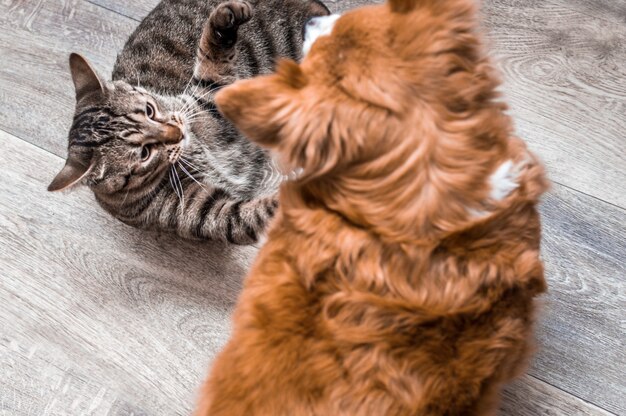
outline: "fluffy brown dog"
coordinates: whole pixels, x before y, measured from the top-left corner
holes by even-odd
[[[519,139],[512,136],[512,124],[495,92],[498,81],[480,46],[473,3],[468,0],[390,0],[388,4],[359,9],[345,14],[336,23],[330,36],[320,37],[303,63],[281,62],[277,74],[241,82],[224,89],[217,97],[219,107],[250,139],[280,152],[289,166],[301,168],[301,175],[281,188],[281,210],[246,282],[236,311],[232,338],[216,361],[202,394],[198,415],[320,415],[481,415],[495,413],[500,385],[522,371],[532,345],[533,298],[546,289],[539,253],[540,225],[535,203],[547,187],[542,167]]]

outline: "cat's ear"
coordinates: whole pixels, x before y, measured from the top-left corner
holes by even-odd
[[[223,115],[230,120],[251,140],[268,147],[274,147],[280,139],[281,131],[297,109],[299,90],[305,86],[307,81],[297,63],[289,60],[283,60],[278,63],[277,73],[239,81],[220,90],[215,97],[218,108]]]
[[[69,60],[69,64],[73,82],[75,87],[76,97],[77,102],[81,101],[84,97],[97,92],[102,93],[104,92],[104,84],[97,73],[84,57],[76,53],[71,53]]]
[[[327,16],[331,14],[331,13],[327,6],[319,0],[309,0],[309,16],[313,17],[322,16]]]
[[[52,192],[64,190],[77,184],[84,178],[91,168],[91,162],[83,160],[78,156],[71,154],[66,161],[65,165],[55,177],[46,190]]]

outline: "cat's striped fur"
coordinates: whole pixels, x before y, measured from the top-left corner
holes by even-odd
[[[221,2],[214,0],[163,0],[144,20],[130,38],[114,66],[112,82],[103,82],[81,56],[72,55],[70,62],[77,95],[77,107],[69,138],[68,159],[66,165],[50,186],[51,190],[62,189],[78,182],[89,184],[101,206],[117,218],[136,227],[172,230],[183,236],[215,239],[244,244],[256,242],[277,207],[275,191],[280,178],[269,155],[246,139],[218,113],[213,102],[213,92],[237,79],[270,72],[277,57],[301,58],[303,25],[312,17],[329,13],[318,0],[270,0]]]

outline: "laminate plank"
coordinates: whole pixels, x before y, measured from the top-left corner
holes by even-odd
[[[2,64],[0,68],[0,128],[49,151],[64,156],[67,144],[67,136],[74,109],[74,90],[68,66],[69,53],[74,51],[85,54],[103,75],[109,76],[117,53],[135,26],[136,22],[81,0],[5,0],[0,3],[0,53]]]
[[[506,387],[503,393],[503,402],[500,410],[500,414],[513,416],[536,416],[540,415],[547,416],[607,416],[613,414],[591,404],[585,402],[546,383],[529,376],[523,376]]]
[[[552,179],[560,183],[616,205],[626,208],[626,92],[626,25],[595,18],[578,9],[588,1],[567,2],[563,1],[489,0],[483,3],[484,25],[487,30],[498,66],[503,70],[505,83],[503,89],[517,123],[517,131],[545,161]]]
[[[626,315],[625,310],[626,264],[623,257],[626,252],[626,211],[556,184],[545,198],[540,208],[543,224],[542,256],[544,260],[549,289],[539,316],[538,335],[538,352],[529,373],[534,376],[597,406],[617,414],[626,414],[626,356],[624,349]]]
[[[0,335],[0,368],[2,375],[0,382],[0,414],[7,415],[25,415],[88,414],[96,416],[101,415],[109,415],[119,393],[103,387],[100,383],[79,370],[70,362],[52,357],[43,349],[34,345],[27,345]]]
[[[120,14],[131,18],[137,21],[141,21],[159,2],[161,0],[136,0],[131,2],[123,0],[85,0],[91,3],[96,4],[100,6],[116,12]]]
[[[209,361],[225,342],[229,332],[230,313],[248,267],[256,252],[255,248],[224,245],[178,239],[173,236],[142,232],[124,225],[111,218],[98,207],[88,189],[78,189],[66,195],[46,193],[46,184],[62,164],[62,160],[13,136],[0,131],[0,159],[4,172],[0,179],[0,305],[0,353],[9,363],[9,378],[0,385],[3,408],[20,410],[16,414],[27,414],[28,410],[55,408],[54,414],[77,414],[72,407],[77,399],[86,406],[94,400],[100,400],[102,412],[110,408],[135,408],[152,415],[187,414],[193,405],[196,391],[206,373]],[[50,385],[61,378],[71,384],[66,398],[63,385],[51,390]],[[22,346],[12,353],[12,342]]]

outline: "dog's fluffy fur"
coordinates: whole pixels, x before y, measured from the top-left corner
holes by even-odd
[[[512,124],[497,96],[498,79],[481,48],[472,1],[467,0],[390,0],[388,4],[357,9],[339,18],[330,36],[320,37],[303,63],[281,62],[276,74],[240,82],[218,93],[218,108],[252,140],[280,152],[291,168],[301,168],[301,175],[280,189],[281,210],[248,277],[235,313],[232,338],[215,362],[201,397],[197,415],[381,415],[481,415],[495,413],[500,385],[523,371],[532,343],[533,299],[546,288],[539,253],[540,227],[536,204],[547,185],[541,164],[512,133]]]

